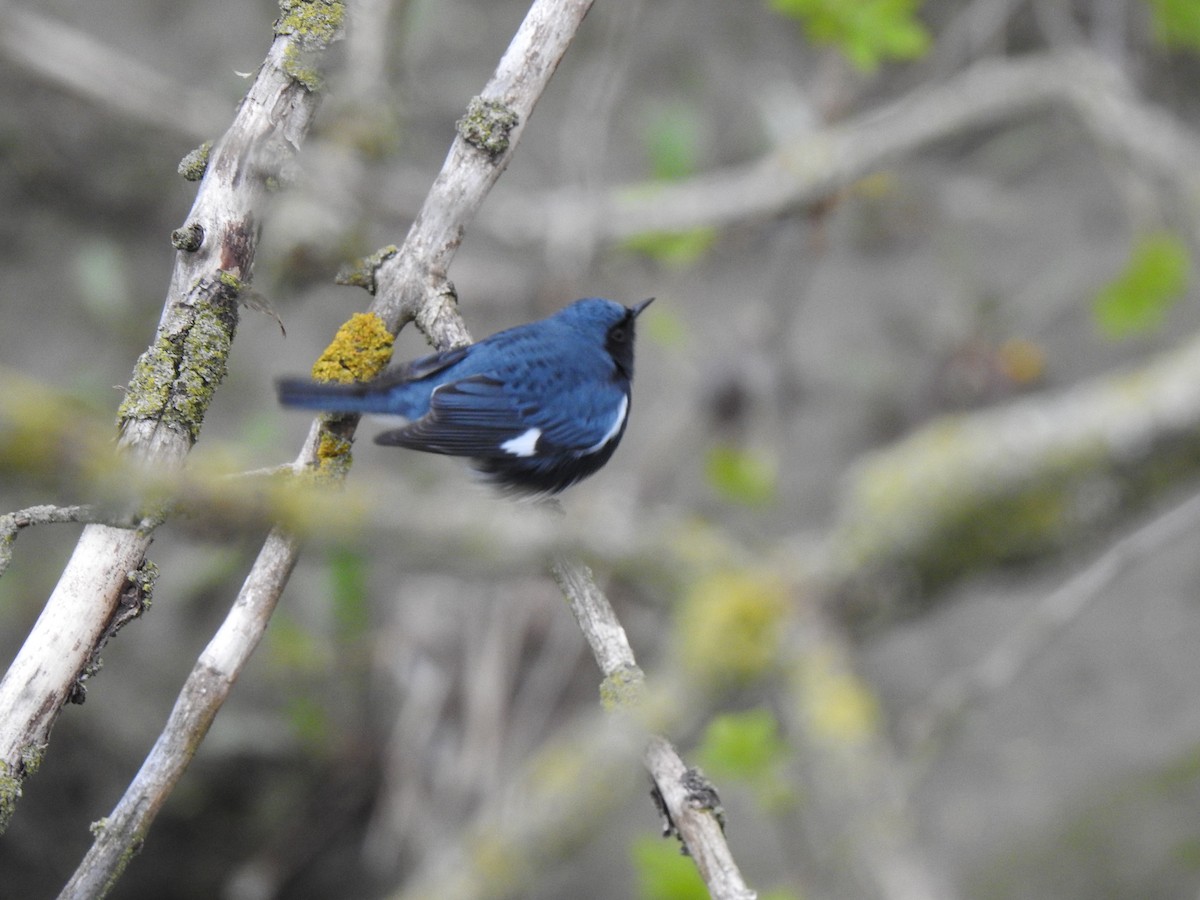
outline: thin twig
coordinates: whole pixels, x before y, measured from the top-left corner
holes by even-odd
[[[95,506],[89,505],[66,506],[38,505],[0,516],[0,577],[5,572],[11,561],[14,546],[17,536],[21,530],[38,524],[93,523],[106,521]]]
[[[1008,688],[1102,595],[1102,591],[1132,566],[1166,544],[1194,531],[1200,519],[1200,496],[1196,494],[1119,540],[1089,565],[1046,596],[1024,615],[980,661],[948,676],[933,688],[926,703],[902,724],[901,731],[916,750],[917,758],[929,758],[935,741],[942,739],[962,716]]]
[[[644,757],[645,765],[653,777],[657,793],[667,813],[664,833],[677,835],[689,855],[694,861],[712,897],[718,900],[754,900],[758,895],[746,886],[725,840],[723,814],[715,791],[699,771],[686,766],[670,743],[660,736],[650,738]]]
[[[197,661],[178,698],[167,723],[146,760],[111,814],[93,825],[95,841],[60,894],[58,900],[93,900],[104,895],[121,875],[134,852],[139,850],[157,813],[183,773],[266,628],[280,592],[272,590],[257,592],[255,585],[284,585],[299,555],[296,540],[277,528],[269,535],[229,614]]]

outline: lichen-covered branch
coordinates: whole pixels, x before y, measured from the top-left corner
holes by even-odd
[[[165,469],[180,468],[198,434],[214,391],[223,379],[228,351],[236,329],[238,293],[251,278],[259,227],[258,211],[268,178],[274,178],[308,132],[317,96],[290,74],[284,64],[302,46],[307,52],[333,39],[341,5],[320,0],[309,3],[285,3],[278,36],[227,133],[213,146],[187,225],[197,239],[178,252],[157,334],[136,365],[119,413],[120,448],[130,459]],[[7,823],[23,783],[48,743],[50,729],[85,665],[115,617],[125,584],[142,566],[150,532],[93,525],[87,527],[43,612],[0,685],[0,829]],[[284,28],[298,16],[305,17],[304,31]]]
[[[1095,528],[1197,468],[1200,428],[1200,340],[1195,340],[1129,372],[1108,375],[1052,393],[1027,396],[996,408],[939,418],[898,443],[870,455],[852,469],[828,550],[833,570],[826,574],[840,596],[842,612],[856,621],[876,622],[900,614],[908,601],[985,564],[1029,556],[1066,543],[1087,528]]]

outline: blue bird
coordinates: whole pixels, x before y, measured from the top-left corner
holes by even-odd
[[[408,420],[406,426],[377,435],[376,443],[471,459],[474,467],[507,493],[553,495],[598,471],[609,460],[623,436],[628,419],[634,363],[635,320],[654,298],[629,308],[604,298],[585,298],[544,319],[502,331],[472,345],[422,357],[390,370],[371,382],[354,384],[318,383],[303,379],[282,379],[278,384],[279,401],[285,406],[333,412],[399,415]]]

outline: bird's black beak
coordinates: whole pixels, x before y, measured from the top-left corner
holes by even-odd
[[[646,307],[647,307],[657,298],[651,297],[641,302],[630,308],[631,317],[636,319]]]

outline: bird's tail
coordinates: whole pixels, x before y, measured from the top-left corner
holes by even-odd
[[[277,381],[277,393],[280,402],[283,406],[337,413],[397,413],[395,394],[380,390],[370,383],[347,383],[315,382],[302,378],[285,378]]]

